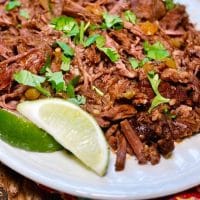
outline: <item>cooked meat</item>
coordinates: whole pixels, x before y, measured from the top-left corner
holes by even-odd
[[[162,18],[165,14],[166,10],[163,1],[159,0],[131,0],[132,7],[138,17],[150,20],[156,20]]]
[[[175,69],[172,69],[168,68],[164,70],[161,75],[161,79],[167,81],[172,81],[176,83],[178,82],[183,83],[187,83],[191,82],[192,78],[192,74],[188,72],[184,71],[179,71]]]
[[[112,120],[110,121],[115,121],[121,119],[128,118],[133,116],[136,115],[137,111],[136,110],[133,106],[127,105],[121,105],[117,106],[114,106],[116,107],[112,108],[109,110],[102,113],[101,112],[101,117],[107,119]]]
[[[183,29],[185,24],[184,23],[186,20],[187,22],[187,15],[185,11],[185,7],[181,5],[178,5],[177,7],[170,11],[165,15],[161,21],[161,25],[164,29],[175,30],[177,29],[180,24],[182,29]]]
[[[154,165],[159,162],[161,155],[166,156],[172,153],[175,147],[175,142],[200,132],[200,34],[190,22],[184,6],[176,4],[172,10],[167,9],[164,0],[87,0],[55,0],[51,1],[45,0],[20,0],[21,5],[10,9],[5,7],[9,1],[2,0],[0,4],[0,107],[11,110],[15,110],[18,103],[27,99],[25,93],[28,88],[33,86],[27,83],[23,85],[19,83],[13,75],[22,71],[26,70],[45,79],[44,83],[38,84],[44,91],[40,90],[40,98],[45,98],[45,91],[49,92],[52,97],[56,97],[73,100],[94,117],[99,125],[105,133],[105,137],[112,150],[116,153],[116,170],[124,170],[127,154],[136,157],[141,165],[149,162]],[[62,91],[56,91],[54,85],[59,83],[57,75],[53,84],[48,80],[46,73],[50,69],[54,73],[59,72],[65,82]]]
[[[139,162],[139,163],[144,164],[147,162],[147,161],[144,154],[144,146],[140,140],[136,133],[133,129],[128,121],[129,120],[125,120],[120,123],[122,131],[124,135],[127,139],[135,154]]]
[[[119,135],[118,140],[118,148],[116,154],[117,158],[116,159],[115,167],[116,171],[120,171],[124,169],[125,165],[126,157],[126,153],[127,145],[126,140],[123,135]]]

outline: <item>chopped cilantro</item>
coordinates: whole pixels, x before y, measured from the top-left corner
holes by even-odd
[[[45,76],[46,76],[48,81],[52,84],[52,88],[56,90],[56,92],[66,91],[65,90],[66,88],[65,83],[62,72],[53,72],[49,69],[46,69],[46,73]]]
[[[119,29],[123,27],[123,23],[122,19],[118,16],[116,15],[112,15],[106,12],[103,14],[103,18],[105,23],[104,22],[103,26],[105,25],[106,28],[112,28]]]
[[[79,28],[78,24],[74,18],[65,16],[62,16],[54,18],[51,22],[51,27],[57,30],[62,31],[68,36],[70,37],[73,36],[77,36],[75,35],[79,34]]]
[[[93,31],[99,29],[101,27],[99,25],[95,24],[90,24],[89,29],[89,30]]]
[[[96,34],[90,37],[86,40],[85,45],[86,47],[91,45],[92,43],[96,42],[96,45],[98,49],[106,54],[112,62],[114,62],[118,61],[120,57],[116,50],[113,48],[104,47],[104,46],[106,42],[105,37],[101,36],[103,35]]]
[[[117,52],[114,48],[100,47],[102,48],[98,48],[99,50],[105,53],[112,62],[115,62],[119,60],[120,58],[119,54]]]
[[[48,55],[44,65],[40,70],[40,74],[44,74],[46,71],[46,69],[51,67],[51,59],[50,55]]]
[[[35,87],[37,89],[43,94],[47,96],[50,96],[49,90],[48,92],[46,89],[42,88],[41,83],[44,83],[45,81],[45,77],[40,76],[33,74],[30,72],[26,70],[22,70],[14,74],[14,80],[21,84],[28,86]]]
[[[78,83],[80,78],[80,76],[77,76],[73,78],[67,85],[66,89],[67,95],[71,98],[75,98],[76,97],[75,92],[75,87]]]
[[[175,119],[177,116],[175,114],[171,114],[171,113],[166,107],[163,111],[164,114],[168,117],[172,119]]]
[[[101,34],[100,36],[96,38],[96,44],[98,48],[100,48],[104,46],[106,42],[105,36],[104,38]]]
[[[28,10],[22,9],[21,9],[19,13],[20,16],[23,17],[28,20],[30,18]]]
[[[136,24],[137,17],[136,16],[132,11],[128,10],[124,12],[125,19],[133,24]]]
[[[112,62],[114,62],[118,61],[120,57],[116,50],[113,48],[104,47],[104,46],[106,42],[105,37],[104,37],[100,35],[96,38],[96,45],[98,49],[106,54]]]
[[[77,86],[78,82],[79,84],[80,76],[75,76],[69,83],[73,85],[74,87]]]
[[[104,96],[104,94],[100,89],[93,85],[92,87],[92,91],[93,90],[100,96]]]
[[[150,59],[146,57],[144,59],[139,62],[139,66],[141,67],[146,64],[146,63],[150,61]]]
[[[129,63],[130,61],[131,66],[133,69],[137,69],[139,67],[139,63],[137,59],[131,57],[130,59],[129,57]]]
[[[6,5],[5,10],[8,11],[9,11],[21,6],[21,2],[17,0],[10,0]]]
[[[164,0],[165,5],[167,9],[168,10],[172,10],[175,6],[175,2],[174,4],[173,0]]]
[[[85,97],[81,95],[77,95],[77,96],[73,98],[69,98],[68,101],[74,104],[78,105],[82,105],[86,103],[86,98]]]
[[[63,42],[59,41],[56,42],[63,51],[62,60],[61,69],[64,71],[68,71],[70,70],[71,58],[73,55],[74,57],[74,51],[70,46]]]
[[[69,83],[70,84],[67,84],[66,90],[67,94],[69,97],[70,98],[75,98],[75,89],[73,84]]]
[[[84,35],[90,24],[90,22],[89,22],[85,25],[86,24],[82,21],[81,20],[80,27],[79,41],[79,43],[84,45]]]
[[[84,38],[84,31],[85,33],[84,28],[85,24],[82,20],[80,24],[80,29],[79,42],[81,44],[83,44]]]
[[[56,42],[63,51],[63,53],[67,56],[74,56],[74,51],[70,46],[63,42],[59,41]]]
[[[164,59],[165,58],[169,56],[169,53],[163,45],[162,43],[158,42],[157,42],[152,45],[150,45],[148,41],[145,41],[143,45],[144,49],[147,54],[147,57],[151,59],[158,60]]]
[[[156,74],[152,71],[148,73],[148,78],[150,83],[153,90],[156,95],[153,100],[151,104],[151,106],[148,111],[150,113],[154,108],[163,103],[169,103],[170,99],[168,99],[162,96],[159,91],[158,88],[161,81],[159,78],[158,74]]]
[[[84,43],[84,47],[88,47],[97,41],[95,40],[101,35],[97,34],[93,34],[95,35],[92,35],[89,37],[87,39]]]
[[[69,71],[70,70],[71,58],[69,57],[64,56],[66,55],[62,55],[62,59],[61,70],[65,71]]]

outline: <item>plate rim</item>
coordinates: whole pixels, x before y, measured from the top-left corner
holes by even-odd
[[[62,193],[66,193],[77,196],[82,197],[94,199],[111,200],[111,199],[120,200],[135,200],[144,199],[157,198],[174,194],[185,190],[193,187],[199,185],[200,181],[200,176],[195,175],[198,174],[200,167],[195,167],[189,172],[185,175],[184,180],[189,179],[189,181],[182,181],[184,177],[180,176],[175,181],[180,184],[176,187],[174,187],[174,183],[169,185],[164,191],[162,189],[158,189],[158,183],[153,187],[153,191],[146,193],[141,194],[142,190],[141,190],[135,194],[134,193],[125,195],[123,194],[104,194],[101,192],[95,191],[91,192],[89,188],[85,187],[82,189],[83,187],[74,186],[69,183],[65,183],[65,186],[57,183],[60,181],[55,182],[49,177],[43,173],[38,174],[36,169],[31,168],[26,165],[16,158],[11,157],[6,155],[1,149],[1,144],[0,147],[0,161],[4,164],[18,173],[32,180],[37,183],[48,187],[52,189]],[[8,146],[14,150],[15,148],[4,142],[0,140],[0,144],[3,143]]]

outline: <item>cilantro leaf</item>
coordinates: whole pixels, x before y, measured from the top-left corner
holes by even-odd
[[[141,67],[146,64],[146,63],[150,61],[150,59],[146,57],[144,59],[139,62],[139,66]]]
[[[162,96],[159,91],[158,88],[161,81],[159,78],[158,74],[155,74],[155,73],[151,71],[151,72],[148,73],[148,79],[154,92],[156,95],[152,101],[151,106],[148,111],[150,113],[154,108],[163,103],[169,103],[170,99],[168,99]]]
[[[135,13],[131,12],[133,11],[128,10],[124,12],[125,19],[129,22],[133,23],[131,24],[136,24],[137,17],[136,17]]]
[[[99,50],[105,53],[112,62],[115,62],[119,60],[120,58],[120,57],[117,51],[113,48],[102,47],[97,49],[99,49]]]
[[[167,9],[168,10],[172,10],[175,6],[175,2],[174,4],[173,0],[164,0],[165,5]]]
[[[14,77],[15,81],[16,81],[21,84],[23,84],[29,86],[35,87],[35,86],[39,85],[45,81],[45,78],[37,75],[33,74],[30,72],[26,70],[23,70],[19,71],[20,72],[14,74]]]
[[[176,115],[171,113],[166,107],[163,111],[164,114],[168,117],[172,119],[175,119],[177,116]]]
[[[28,10],[22,9],[21,9],[19,13],[20,16],[23,17],[28,20],[30,18]]]
[[[98,34],[93,34],[95,35],[90,35],[92,36],[88,37],[84,44],[84,47],[88,47],[94,43],[95,43],[97,39],[100,35]]]
[[[62,59],[61,70],[65,71],[69,71],[70,70],[71,58],[69,57],[64,56],[66,55],[62,55]]]
[[[67,85],[66,89],[67,95],[71,98],[75,98],[75,90],[74,86],[70,83],[68,84]]]
[[[98,35],[100,36],[96,38],[96,44],[98,48],[100,48],[104,46],[106,42],[105,36],[104,38],[102,35]]]
[[[40,74],[44,74],[46,71],[46,69],[51,67],[51,59],[50,55],[48,55],[44,65],[40,70]]]
[[[147,57],[155,60],[160,60],[165,58],[169,56],[169,53],[163,45],[162,43],[158,42],[157,42],[152,45],[149,44],[148,41],[145,41],[143,44],[144,49],[147,54]]]
[[[51,27],[55,29],[56,30],[63,31],[66,35],[70,37],[73,36],[77,36],[75,35],[79,34],[79,28],[78,24],[74,18],[65,16],[62,16],[54,18],[51,22]]]
[[[154,108],[163,103],[169,103],[169,99],[167,99],[161,96],[162,95],[157,95],[157,97],[156,95],[151,103],[151,106],[148,111],[150,113]]]
[[[103,14],[103,20],[104,18],[106,28],[115,28],[117,29],[122,28],[123,24],[123,23],[122,19],[118,16],[116,15],[112,15],[106,12]]]
[[[49,91],[41,86],[41,85],[35,86],[35,88],[42,94],[48,97],[52,96],[51,95]]]
[[[9,11],[21,6],[21,2],[17,0],[10,0],[6,5],[5,10],[8,11]]]
[[[50,96],[49,90],[48,92],[46,89],[42,88],[41,83],[44,83],[45,82],[45,78],[37,75],[33,74],[30,72],[26,70],[22,70],[14,74],[14,80],[21,84],[28,86],[35,87],[37,89],[43,94],[47,96]]]
[[[56,42],[63,51],[63,53],[67,56],[74,56],[74,51],[70,46],[63,42],[59,41]]]
[[[116,50],[113,48],[104,47],[104,46],[106,42],[105,36],[104,38],[102,35],[99,35],[96,39],[96,45],[98,49],[106,54],[112,62],[114,62],[118,61],[120,57]]]
[[[45,70],[47,71],[45,75],[46,76],[48,81],[52,84],[52,88],[56,90],[56,92],[66,91],[65,90],[66,88],[65,83],[62,72],[53,72],[49,69]]]
[[[74,104],[78,105],[82,105],[86,103],[86,98],[84,96],[78,95],[77,96],[73,98],[69,98],[68,101]]]
[[[73,85],[74,87],[77,86],[78,82],[79,84],[80,76],[75,76],[69,83]]]
[[[66,89],[67,95],[71,98],[75,98],[75,88],[74,87],[78,84],[80,77],[81,76],[77,76],[73,78],[67,85]]]
[[[137,69],[139,67],[139,63],[137,59],[133,58],[129,58],[129,63],[130,61],[131,66],[133,69]]]

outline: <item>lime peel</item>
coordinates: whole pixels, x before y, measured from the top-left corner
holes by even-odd
[[[2,109],[0,109],[0,124],[3,125],[0,129],[0,139],[1,139],[7,143],[15,147],[29,151],[40,152],[52,152],[57,151],[63,149],[63,147],[59,144],[48,134],[44,131],[40,129],[35,125],[31,122],[20,115],[13,112]]]
[[[26,117],[34,123],[39,127],[46,131],[59,143],[66,149],[73,153],[76,157],[80,159],[85,165],[101,176],[105,174],[108,166],[109,158],[109,153],[108,146],[102,131],[93,117],[79,107],[71,103],[61,99],[53,98],[50,98],[33,101],[26,101],[18,104],[17,110]]]

